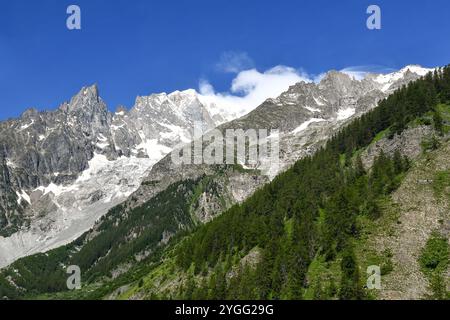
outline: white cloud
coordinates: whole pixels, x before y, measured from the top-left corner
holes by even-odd
[[[305,74],[295,69],[284,66],[277,66],[264,72],[260,72],[256,69],[252,69],[239,72],[232,82],[231,87],[229,92],[217,93],[209,82],[205,80],[200,81],[199,91],[201,95],[209,101],[214,102],[221,106],[228,108],[235,108],[237,113],[244,114],[252,110],[269,98],[275,98],[287,90],[290,86],[302,81],[309,82],[313,81]]]
[[[324,72],[317,75],[314,75],[312,78],[314,83],[318,83],[326,76],[326,72]]]
[[[361,80],[370,73],[382,73],[382,74],[394,71],[394,69],[387,68],[379,66],[368,65],[366,66],[355,66],[347,67],[339,71],[346,74],[347,74],[357,80]]]
[[[229,73],[237,73],[243,70],[247,70],[248,69],[253,68],[254,64],[253,61],[246,52],[241,52],[229,51],[222,54],[219,62],[216,66],[218,70]]]
[[[200,97],[204,102],[217,105],[223,110],[240,115],[241,116],[249,112],[257,107],[269,98],[276,98],[291,86],[301,81],[318,83],[325,77],[326,73],[314,74],[309,74],[291,67],[279,65],[263,72],[258,71],[254,68],[247,68],[245,67],[254,64],[246,53],[232,51],[223,54],[220,61],[217,65],[221,71],[237,73],[230,86],[230,89],[226,92],[216,92],[212,84],[206,80],[201,80],[199,85]],[[357,80],[361,80],[369,73],[387,73],[390,69],[378,66],[350,66],[339,71],[348,74]]]

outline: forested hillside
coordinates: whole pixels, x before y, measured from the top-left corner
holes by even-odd
[[[181,181],[170,186],[145,203],[128,210],[122,204],[113,208],[99,221],[95,227],[72,243],[48,252],[20,259],[0,272],[0,296],[10,298],[28,297],[46,293],[52,293],[66,290],[66,266],[75,265],[81,268],[84,283],[109,282],[116,279],[120,282],[127,281],[129,274],[120,277],[123,273],[127,273],[130,269],[134,272],[138,263],[145,264],[158,260],[160,252],[173,237],[178,238],[190,231],[208,214],[208,206],[216,206],[224,210],[229,207],[231,201],[226,190],[227,181],[236,170],[241,174],[253,175],[253,171],[231,166],[217,166],[211,175],[204,175],[198,178]],[[207,205],[203,204],[206,196]]]
[[[410,160],[397,151],[392,157],[381,152],[371,168],[364,168],[360,156],[361,151],[383,134],[391,138],[415,122],[425,119],[434,126],[436,135],[443,135],[448,129],[442,120],[441,110],[436,106],[450,102],[450,68],[446,67],[440,72],[428,75],[424,78],[403,88],[381,102],[377,108],[355,121],[339,133],[321,150],[311,157],[300,160],[292,168],[258,191],[242,205],[236,205],[215,220],[201,227],[166,257],[166,261],[121,297],[126,298],[131,295],[141,298],[158,297],[162,298],[213,299],[298,299],[306,298],[329,299],[360,299],[373,298],[373,294],[364,288],[365,280],[361,274],[354,247],[365,227],[360,222],[364,220],[375,221],[381,217],[387,197],[398,188],[410,166]],[[310,283],[320,264],[336,269],[329,278]],[[390,253],[386,251],[385,256],[379,258],[383,275],[391,271]]]

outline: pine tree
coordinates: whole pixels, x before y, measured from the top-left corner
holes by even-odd
[[[431,139],[429,143],[429,149],[432,151],[436,150],[440,147],[440,143],[438,139],[434,134],[431,138]]]
[[[196,287],[193,294],[193,300],[206,300],[208,297],[208,287],[207,278],[205,277],[203,277],[201,282],[200,285],[201,286]]]
[[[338,289],[336,285],[335,280],[332,278],[330,278],[329,281],[329,283],[327,287],[327,296],[330,298],[334,298],[337,294],[338,293]]]
[[[282,271],[282,267],[283,263],[281,255],[278,255],[275,261],[271,276],[272,283],[271,287],[272,295],[271,299],[278,300],[281,298],[281,293],[284,282],[283,277]]]
[[[313,284],[313,299],[316,300],[324,300],[327,298],[322,288],[321,280],[320,278],[316,278]]]
[[[248,265],[244,265],[246,266],[242,267],[239,273],[241,274],[240,279],[240,294],[239,299],[244,300],[250,300],[257,299],[256,292],[255,280],[254,276],[254,272],[250,266]]]
[[[405,172],[409,170],[411,168],[411,164],[409,158],[405,155],[403,159],[403,167]]]
[[[359,300],[363,298],[363,294],[362,289],[360,285],[360,277],[358,267],[354,253],[351,247],[347,247],[343,252],[341,267],[342,275],[339,296],[341,300]]]
[[[359,153],[356,159],[355,166],[355,172],[358,177],[364,175],[366,172],[362,161],[361,156]]]
[[[404,171],[404,165],[402,157],[400,152],[397,148],[396,150],[393,158],[394,165],[394,169],[395,175],[397,175]]]
[[[431,282],[430,287],[432,291],[431,299],[436,300],[447,300],[447,292],[445,283],[446,283],[445,279],[439,274],[438,273],[434,273],[431,278]]]
[[[215,269],[215,286],[213,287],[213,291],[214,299],[219,300],[225,299],[227,290],[226,272],[223,269],[220,265],[220,261]]]
[[[434,113],[433,114],[433,121],[435,130],[437,131],[440,136],[443,136],[444,132],[443,121],[441,114],[439,110],[435,109]]]
[[[194,278],[192,274],[190,272],[185,283],[185,287],[184,288],[182,287],[180,291],[181,291],[182,295],[184,292],[184,299],[188,300],[192,300],[193,298],[193,294],[196,288],[196,286]]]

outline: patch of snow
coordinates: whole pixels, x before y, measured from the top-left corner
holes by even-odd
[[[31,206],[31,200],[28,194],[23,190],[22,189],[21,193],[20,193],[16,191],[16,195],[18,196],[18,200],[17,201],[20,206],[22,200],[24,200],[30,204]]]
[[[304,108],[312,112],[319,112],[322,110],[315,108],[313,108],[308,106],[304,106]]]
[[[53,193],[53,195],[58,196],[65,191],[65,187],[63,186],[59,186],[53,183],[50,183],[47,187],[41,186],[35,189],[34,191],[40,191],[45,195],[50,194],[48,193]]]
[[[310,124],[317,122],[321,122],[326,121],[325,119],[317,118],[313,118],[303,123],[291,132],[292,134],[296,134],[305,130],[309,127]]]
[[[320,106],[325,106],[325,105],[322,101],[315,97],[313,97],[316,104]]]
[[[416,65],[411,65],[405,67],[398,71],[392,73],[384,74],[377,75],[377,76],[373,78],[374,81],[382,85],[381,91],[385,92],[388,91],[392,84],[397,81],[404,77],[407,72],[409,71],[415,73],[420,76],[424,76],[428,73],[434,70],[435,69],[429,68],[424,68],[420,66]]]
[[[6,160],[6,165],[11,168],[17,168],[17,166],[13,161],[8,158]]]
[[[24,130],[30,127],[30,126],[34,124],[34,120],[31,120],[31,123],[27,124],[21,126],[19,130],[20,131]]]
[[[169,132],[161,132],[160,134],[161,138],[170,140],[175,141],[176,139],[180,139],[180,141],[184,143],[188,143],[192,140],[191,139],[184,129],[179,126],[166,124],[160,124],[170,130]]]
[[[155,162],[160,160],[161,159],[166,155],[172,151],[172,149],[161,144],[159,144],[157,139],[146,139],[135,148],[138,150],[145,150],[145,151],[149,158],[150,159]]]
[[[107,142],[103,143],[97,143],[96,146],[101,149],[103,149],[107,147],[108,145],[109,147],[109,143]]]
[[[108,166],[109,162],[109,161],[106,156],[100,154],[94,153],[94,157],[88,162],[89,166],[80,176],[77,180],[77,182],[81,182],[90,180],[91,179],[97,175],[102,173],[102,169]]]
[[[345,109],[342,109],[337,112],[337,120],[342,120],[347,119],[354,115],[356,111],[356,109],[354,108],[349,108]]]
[[[111,125],[111,129],[114,131],[124,127],[126,125],[124,124],[123,124],[119,126],[113,125]]]
[[[106,136],[105,138],[104,135],[100,133],[98,137],[97,138],[98,140],[102,142],[106,142],[107,140]]]
[[[430,72],[435,70],[432,68],[425,68],[418,65],[410,65],[400,70],[404,73],[408,70],[419,75],[420,76],[424,76]]]

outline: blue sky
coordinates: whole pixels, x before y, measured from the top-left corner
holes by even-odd
[[[254,68],[262,72],[278,65],[286,65],[314,76],[330,69],[341,69],[352,66],[367,66],[396,69],[408,64],[419,64],[430,67],[450,63],[450,2],[446,0],[423,1],[401,0],[366,0],[314,1],[290,0],[267,1],[263,0],[150,0],[71,0],[16,0],[12,1],[0,0],[0,119],[19,116],[26,108],[53,109],[76,93],[83,86],[95,83],[99,85],[101,95],[113,111],[119,103],[131,108],[137,95],[191,88],[198,89],[200,80],[206,80],[218,91],[229,91],[232,81],[242,69]],[[366,8],[371,4],[380,5],[382,12],[382,30],[371,31],[366,28]],[[66,28],[66,9],[71,4],[80,5],[82,15],[82,30],[71,31]]]

